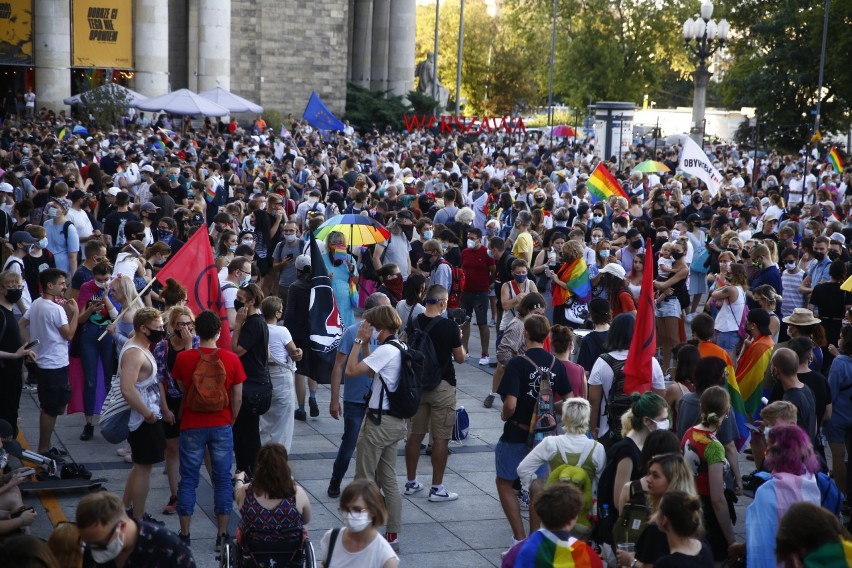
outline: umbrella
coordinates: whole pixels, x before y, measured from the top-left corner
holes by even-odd
[[[572,137],[576,136],[576,131],[571,126],[565,125],[554,126],[550,134],[551,136],[560,137]]]
[[[124,98],[131,107],[142,102],[148,98],[137,92],[115,83],[107,83],[98,87],[91,92],[111,90],[124,93]],[[65,99],[64,98],[63,103],[70,106],[77,105],[85,105],[85,97],[86,93],[81,93]]]
[[[671,172],[670,168],[661,162],[652,160],[646,160],[637,165],[630,173],[660,173]]]
[[[330,232],[339,232],[349,236],[348,245],[354,247],[367,246],[386,241],[390,238],[390,233],[385,227],[372,218],[354,214],[336,215],[324,222],[314,233],[317,240],[325,240]]]
[[[164,95],[148,99],[134,106],[139,110],[156,112],[163,111],[171,114],[184,115],[223,116],[230,114],[228,109],[187,89],[180,89]]]
[[[75,125],[72,129],[72,133],[75,134],[84,136],[88,136],[89,132],[84,126],[80,125]]]
[[[239,113],[248,112],[258,114],[263,112],[263,107],[230,92],[220,87],[215,88],[199,93],[200,96],[212,101],[226,108],[233,113]]]

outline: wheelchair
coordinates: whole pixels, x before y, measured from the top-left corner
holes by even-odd
[[[301,528],[293,528],[274,534],[277,540],[273,542],[264,541],[260,533],[247,531],[240,536],[239,543],[236,538],[225,544],[220,555],[220,568],[317,568],[314,549],[305,529]]]

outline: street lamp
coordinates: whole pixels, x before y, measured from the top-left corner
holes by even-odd
[[[686,48],[698,58],[698,66],[693,74],[694,80],[694,90],[692,124],[690,135],[693,140],[703,148],[703,135],[700,126],[704,122],[706,96],[706,92],[711,75],[705,61],[728,42],[729,24],[724,18],[717,24],[712,18],[714,6],[710,0],[703,0],[700,7],[700,15],[694,19],[688,18],[683,25],[683,32]]]

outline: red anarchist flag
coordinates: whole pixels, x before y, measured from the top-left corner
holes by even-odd
[[[212,310],[220,315],[222,322],[221,334],[217,344],[222,349],[231,350],[231,335],[227,317],[227,312],[222,297],[218,274],[207,232],[203,228],[195,233],[176,254],[172,256],[155,277],[163,285],[168,278],[173,278],[187,289],[187,305],[196,317],[203,310]]]
[[[652,389],[652,360],[656,355],[657,344],[655,326],[654,275],[654,266],[650,253],[645,263],[634,332],[631,342],[630,349],[623,369],[625,374],[624,392],[628,394],[635,392],[644,393]],[[651,251],[651,240],[647,239],[646,251]]]

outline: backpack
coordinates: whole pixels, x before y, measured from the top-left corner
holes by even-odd
[[[464,286],[466,281],[464,273],[462,269],[454,266],[447,261],[442,259],[441,264],[445,264],[451,269],[451,285],[448,291],[448,309],[460,308],[460,302]]]
[[[453,427],[452,436],[451,435],[453,441],[460,442],[466,439],[469,435],[470,421],[469,416],[465,408],[462,406],[456,409],[456,419]]]
[[[629,499],[625,504],[615,524],[612,528],[612,538],[614,543],[620,543],[627,542],[636,543],[648,524],[651,513],[650,507],[647,505],[645,492],[641,488],[641,479],[630,482]]]
[[[425,328],[420,328],[419,318],[414,321],[411,333],[407,335],[408,345],[423,355],[425,361],[437,362],[437,354],[435,346],[429,334],[431,331],[443,318],[439,317],[432,318]],[[435,365],[425,365],[421,373],[421,383],[422,389],[431,391],[438,387],[443,379],[443,374],[446,366]]]
[[[527,443],[528,447],[533,448],[547,436],[557,435],[557,424],[553,404],[553,395],[554,367],[557,361],[555,356],[549,368],[541,367],[525,354],[520,356],[530,363],[535,369],[531,376],[533,384],[537,386],[538,393],[529,426],[529,433]]]
[[[592,445],[577,456],[576,462],[570,464],[568,455],[559,448],[559,456],[552,459],[549,464],[551,472],[547,479],[547,485],[559,482],[567,482],[576,486],[583,496],[583,507],[575,522],[582,532],[590,534],[596,519],[596,502],[594,494],[593,480],[595,476],[595,468],[593,460],[593,453],[598,444],[595,440]]]
[[[604,392],[604,398],[606,405],[606,414],[609,430],[606,435],[606,441],[602,441],[607,448],[621,439],[621,418],[631,407],[633,403],[632,396],[624,392],[625,374],[623,370],[626,360],[617,360],[608,353],[604,353],[600,356],[611,368],[613,372],[613,379],[608,394]]]
[[[218,354],[219,348],[208,355],[198,349],[200,357],[192,376],[192,381],[186,396],[186,408],[193,412],[206,413],[221,411],[229,405],[229,398],[226,386],[227,374],[223,363]]]
[[[386,343],[394,346],[399,350],[402,357],[398,384],[395,391],[390,392],[380,374],[376,374],[382,384],[380,405],[383,405],[383,399],[386,393],[390,408],[388,414],[398,418],[405,419],[413,417],[419,409],[422,390],[421,379],[425,364],[425,358],[422,353],[402,343],[397,338],[389,338]]]
[[[841,517],[841,511],[844,500],[844,495],[840,492],[838,487],[826,473],[821,471],[816,473],[816,479],[821,495],[821,506],[826,509],[839,518]]]

